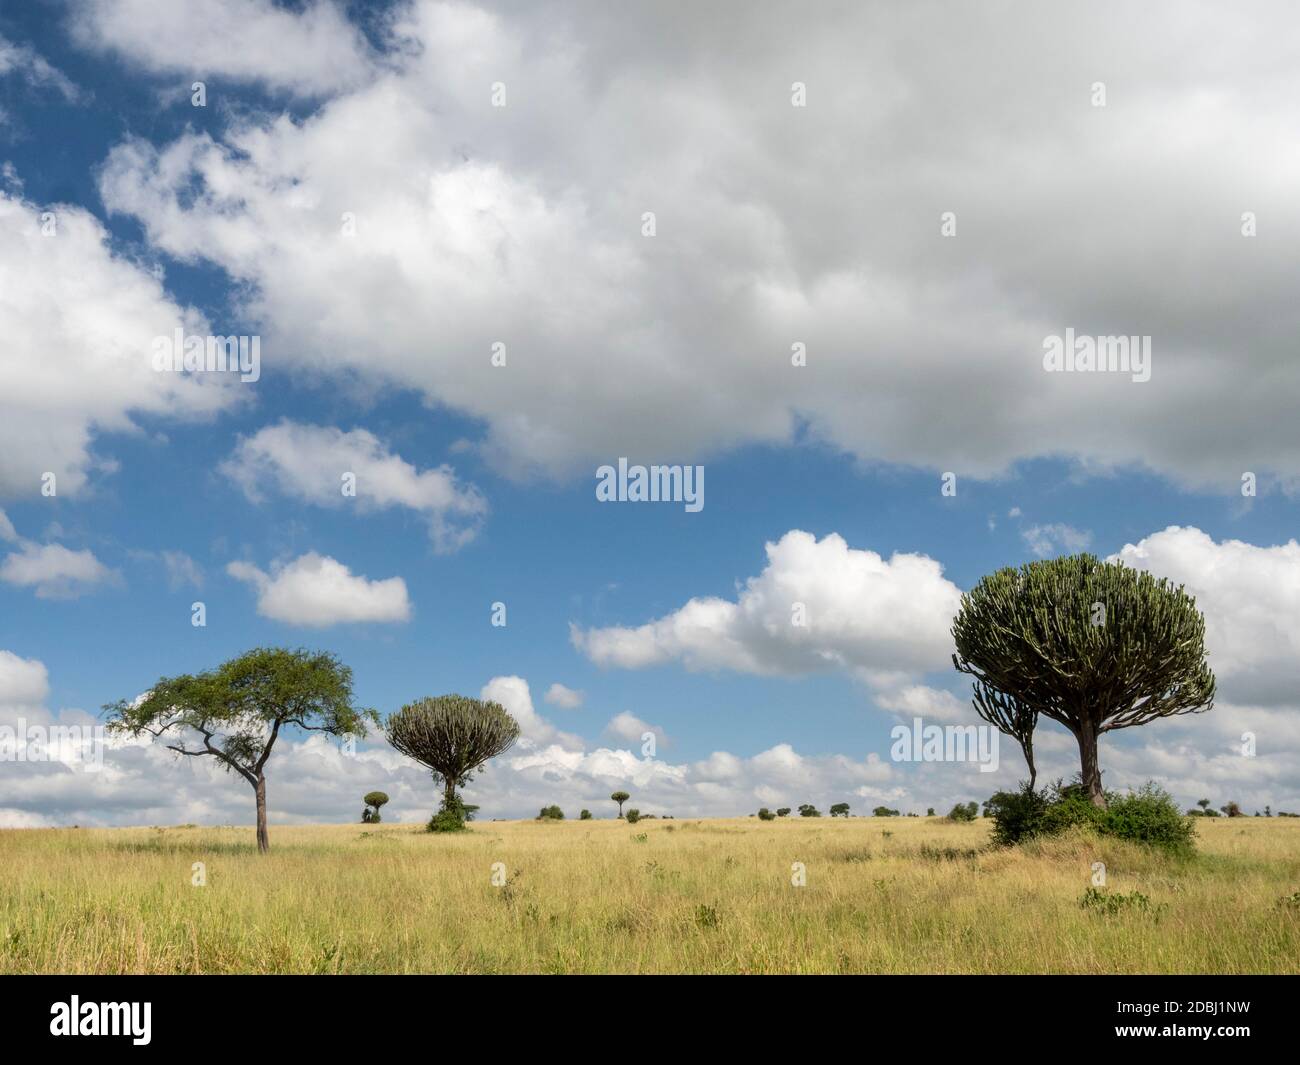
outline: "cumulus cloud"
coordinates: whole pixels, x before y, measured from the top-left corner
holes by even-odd
[[[48,672],[43,662],[35,659],[25,659],[9,651],[0,649],[0,707],[8,708],[37,706],[43,703],[49,694]]]
[[[15,586],[34,589],[37,597],[43,599],[74,599],[116,579],[118,575],[104,564],[88,549],[75,551],[55,543],[41,545],[25,541],[20,548],[6,556],[0,567],[0,580]]]
[[[577,709],[582,706],[585,698],[583,691],[570,688],[556,681],[549,687],[544,696],[544,700],[549,704],[565,709]]]
[[[613,717],[607,724],[605,730],[607,734],[626,743],[640,746],[648,735],[654,736],[658,745],[668,745],[668,736],[661,727],[651,725],[628,711],[623,711]]]
[[[476,535],[488,507],[477,488],[460,484],[450,466],[421,471],[395,454],[366,429],[342,430],[335,427],[307,425],[285,420],[240,440],[230,459],[223,463],[220,470],[238,484],[250,499],[259,501],[268,483],[288,497],[332,508],[354,503],[363,509],[409,508],[425,516],[435,547],[446,552],[460,547]],[[344,475],[352,474],[355,496],[344,496]]]
[[[187,79],[218,78],[234,82],[259,83],[300,97],[320,95],[363,82],[370,73],[369,50],[362,35],[346,18],[340,6],[331,0],[308,0],[300,11],[290,11],[268,0],[189,0],[182,4],[158,4],[150,0],[73,0],[69,23],[74,40],[88,50],[116,52],[139,68],[159,74],[182,74]]]
[[[207,335],[208,325],[197,313],[181,308],[166,295],[158,278],[137,264],[114,256],[105,229],[87,210],[62,204],[45,209],[0,189],[0,337],[0,497],[37,497],[46,473],[54,473],[59,496],[77,494],[93,470],[112,470],[113,463],[92,451],[92,438],[101,433],[135,431],[137,414],[167,415],[180,418],[208,416],[235,403],[238,392],[219,376],[154,372],[151,359],[151,339],[182,326],[189,333]]]
[[[1034,525],[1021,530],[1021,534],[1027,545],[1034,554],[1042,558],[1062,553],[1073,554],[1085,550],[1091,542],[1092,536],[1090,532],[1076,529],[1068,524],[1060,523]]]
[[[1011,25],[981,9],[845,7],[817,20],[779,4],[719,18],[690,10],[575,3],[561,11],[414,0],[391,20],[382,70],[322,102],[306,119],[240,114],[221,132],[189,132],[160,148],[132,138],[115,147],[100,175],[107,206],[137,218],[154,248],[226,269],[283,359],[367,387],[396,384],[483,421],[485,452],[510,472],[572,472],[619,455],[691,457],[751,443],[823,440],[862,459],[990,476],[1027,457],[1071,457],[1089,469],[1142,465],[1190,484],[1235,488],[1243,468],[1288,478],[1300,475],[1300,439],[1287,429],[1300,389],[1289,367],[1300,314],[1287,282],[1287,250],[1300,240],[1300,154],[1270,152],[1262,183],[1259,152],[1285,123],[1300,77],[1269,4],[1249,15],[1206,8],[1176,49],[1165,48],[1174,2],[1146,4],[1138,14],[1110,5],[1028,4]],[[1043,372],[1044,340],[1069,328],[1081,335],[1152,335],[1153,376]],[[166,54],[193,65],[180,14],[91,29],[133,55]],[[254,17],[248,46],[222,49],[261,71],[295,70],[299,25],[264,33]],[[1090,102],[1098,54],[1127,75],[1102,109]],[[1265,240],[1241,237],[1240,211],[1256,211]],[[269,4],[249,0],[219,10],[268,17]],[[807,83],[807,107],[791,107],[791,80]],[[507,344],[508,366],[491,366],[490,344]],[[1033,46],[1057,38],[1073,42],[1067,55]],[[807,344],[808,366],[791,366],[793,342]],[[504,82],[508,106],[491,107],[492,83]],[[956,215],[956,236],[941,236],[941,213]],[[641,236],[643,213],[656,214],[656,236]],[[325,50],[312,63],[352,70]],[[355,214],[355,234],[340,232],[341,213]],[[90,10],[144,10],[100,0]],[[1119,158],[1143,158],[1141,169],[1114,167]]]
[[[973,723],[976,719],[970,702],[958,699],[952,692],[914,683],[892,691],[876,693],[874,701],[878,706],[908,720],[919,717],[931,722]]]
[[[1171,526],[1123,548],[1110,558],[1185,586],[1205,616],[1208,658],[1219,682],[1220,693],[1235,702],[1293,703],[1300,688],[1300,593],[1300,546],[1294,539],[1276,546],[1257,546],[1237,540],[1217,542],[1198,528]]]
[[[580,738],[556,729],[550,721],[536,712],[528,682],[522,677],[511,675],[494,677],[480,691],[480,699],[498,703],[506,709],[520,725],[520,744],[523,749],[536,749],[551,745],[567,750],[580,750],[584,744]]]
[[[880,685],[917,673],[943,668],[952,650],[949,628],[960,602],[960,590],[943,576],[941,564],[921,554],[895,554],[887,560],[871,550],[851,548],[841,536],[832,533],[819,541],[811,533],[795,530],[766,545],[767,564],[762,573],[747,580],[734,601],[717,598],[694,598],[673,613],[637,627],[572,628],[572,643],[598,665],[637,669],[678,660],[691,670],[723,669],[765,675],[812,673],[840,669]]]
[[[377,580],[352,574],[349,568],[331,557],[309,552],[287,563],[274,566],[270,574],[247,562],[238,561],[227,564],[226,571],[230,576],[253,585],[258,593],[257,608],[259,615],[294,625],[318,628],[344,623],[404,622],[410,619],[411,611],[405,581],[400,577]]]

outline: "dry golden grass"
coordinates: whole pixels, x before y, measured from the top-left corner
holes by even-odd
[[[477,822],[464,835],[429,835],[416,825],[273,827],[271,855],[256,854],[251,828],[0,831],[0,973],[459,973],[714,972],[725,973],[1227,973],[1300,971],[1300,902],[1280,901],[1300,890],[1300,819],[1237,819],[1200,822],[1199,856],[1182,862],[1126,844],[1074,837],[1014,850],[987,849],[987,823],[955,824],[939,819],[793,819],[764,824],[752,819],[691,821]],[[1081,906],[1095,860],[1106,863],[1109,893],[1142,892],[1152,906],[1111,914]],[[191,886],[193,862],[206,863],[207,886]],[[807,886],[791,886],[793,862],[806,865]],[[508,885],[492,886],[492,866],[504,862]]]

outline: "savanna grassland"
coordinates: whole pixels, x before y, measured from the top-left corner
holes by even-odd
[[[0,832],[0,973],[682,973],[1300,973],[1300,820],[1243,818],[1201,821],[1196,857],[1178,860],[1125,842],[1074,835],[1006,850],[988,847],[988,822],[954,823],[941,819],[793,819],[764,823],[753,819],[473,823],[466,833],[434,836],[411,824],[272,827],[270,855],[258,855],[251,828],[25,829]],[[1088,897],[1094,861],[1106,864],[1107,886]],[[806,867],[806,887],[791,886],[794,862]],[[194,862],[205,863],[206,886],[192,886]],[[493,886],[493,863],[504,863],[504,886]]]

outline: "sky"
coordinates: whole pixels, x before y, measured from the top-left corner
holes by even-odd
[[[543,804],[613,816],[615,789],[645,813],[725,817],[807,802],[922,813],[985,797],[1027,775],[1017,748],[1003,741],[997,766],[894,758],[895,726],[978,724],[948,631],[961,594],[994,569],[1086,550],[1184,585],[1204,613],[1218,696],[1212,711],[1104,735],[1100,760],[1109,789],[1159,782],[1180,802],[1300,811],[1300,370],[1296,365],[1300,152],[1295,12],[1285,3],[913,4],[555,4],[229,0],[0,0],[0,727],[102,726],[101,706],[262,645],[331,650],[353,670],[356,702],[385,715],[420,697],[455,692],[499,701],[521,722],[522,739],[466,789],[485,817],[532,817]],[[253,798],[242,780],[152,743],[114,739],[100,755],[0,761],[0,826],[251,823]],[[358,819],[366,791],[387,791],[386,820],[426,819],[438,800],[428,773],[374,736],[356,745],[299,733],[279,742],[267,772],[271,824]],[[620,463],[698,467],[699,503],[600,499],[601,468]],[[182,337],[249,337],[249,372],[176,372],[157,353],[180,330]],[[1055,338],[1135,338],[1105,370],[1047,360]],[[1048,721],[1037,738],[1040,779],[1078,772],[1074,738]]]

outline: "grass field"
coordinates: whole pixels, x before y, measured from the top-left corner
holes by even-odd
[[[1075,836],[1012,850],[989,849],[986,823],[959,824],[940,819],[794,819],[765,824],[751,819],[694,821],[477,822],[463,835],[429,835],[416,825],[272,826],[272,853],[259,857],[248,827],[0,831],[0,973],[576,973],[597,972],[840,973],[1191,973],[1300,972],[1300,820],[1247,818],[1201,822],[1197,857],[1181,862],[1126,844]],[[1105,898],[1083,906],[1097,860],[1106,864]],[[195,861],[206,865],[206,886],[191,885]],[[791,885],[794,862],[806,867],[806,887]],[[493,863],[504,863],[505,886],[493,886]]]

